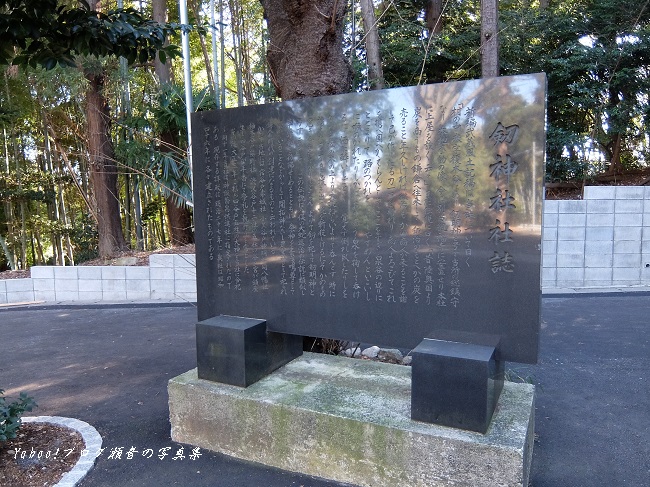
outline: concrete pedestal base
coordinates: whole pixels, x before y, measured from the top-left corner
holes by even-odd
[[[505,382],[490,428],[485,435],[411,420],[410,407],[411,369],[404,366],[307,353],[253,385],[243,388],[198,379],[195,369],[170,380],[168,388],[172,439],[239,458],[306,474],[364,486],[387,486],[408,485],[413,487],[450,486],[527,486],[533,447],[534,386]]]

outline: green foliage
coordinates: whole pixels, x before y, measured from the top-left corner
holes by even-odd
[[[39,169],[32,166],[28,166],[19,172],[0,174],[0,199],[7,201],[51,201],[54,197],[53,189],[54,178],[52,174],[43,172]]]
[[[186,136],[187,121],[186,116],[184,87],[179,85],[168,84],[163,86],[157,97],[157,102],[153,107],[152,113],[155,126],[157,133],[172,132],[180,139]]]
[[[77,0],[0,0],[0,64],[21,64],[20,69],[6,69],[0,93],[0,122],[4,144],[0,144],[0,233],[14,261],[30,260],[30,239],[46,258],[51,254],[57,235],[70,235],[77,262],[96,256],[97,234],[80,193],[91,192],[88,171],[84,103],[87,81],[81,69],[68,69],[85,55],[82,68],[102,70],[112,124],[112,134],[121,181],[121,198],[132,195],[135,181],[144,205],[155,199],[144,216],[158,223],[162,198],[172,197],[179,205],[191,199],[189,167],[184,149],[187,145],[184,89],[179,85],[159,88],[150,63],[142,63],[123,71],[116,56],[123,55],[132,63],[151,60],[157,50],[164,56],[177,53],[176,47],[164,48],[164,41],[179,42],[178,24],[157,25],[150,20],[152,2],[140,2],[138,11],[127,9],[95,13]],[[528,0],[500,0],[500,74],[507,75],[544,71],[548,76],[547,178],[552,181],[589,179],[606,170],[620,140],[620,167],[647,167],[650,157],[650,76],[650,10],[631,0],[576,0],[552,3],[545,9]],[[398,0],[379,4],[377,13],[385,78],[388,87],[480,77],[480,0],[445,0],[441,33],[430,36],[424,25],[425,0]],[[234,64],[240,55],[232,46],[234,29],[242,49],[245,104],[274,100],[275,94],[263,61],[267,47],[260,3],[252,0],[224,4],[226,25],[218,25],[226,38],[225,75],[229,105],[234,105],[237,95]],[[355,200],[344,207],[337,195],[327,207],[359,232],[369,231],[372,211],[386,214],[397,209]],[[353,56],[354,90],[367,90],[363,30],[359,26],[353,43],[349,25],[345,49],[357,48]],[[190,27],[194,85],[205,86],[207,79],[197,31],[211,33],[212,28]],[[62,191],[68,224],[55,221],[53,190]],[[196,110],[216,106],[207,89],[194,93]],[[170,18],[178,23],[176,3],[168,2]],[[199,24],[206,21],[204,2],[199,2]],[[46,157],[44,133],[50,133],[50,158]],[[127,104],[125,88],[127,81],[131,88]],[[176,59],[176,80],[182,68]],[[238,7],[231,18],[229,6]],[[0,250],[0,267],[6,257]],[[327,116],[336,121],[337,111]],[[129,173],[127,192],[124,174]]]
[[[159,185],[158,189],[167,197],[171,196],[178,206],[192,200],[190,182],[190,169],[184,152],[179,154],[178,148],[161,147],[154,148],[147,170],[151,173]],[[182,145],[187,145],[186,129],[187,125],[184,91],[179,85],[170,85],[161,91],[158,98],[158,102],[153,109],[154,125],[158,133],[171,132]],[[203,89],[193,93],[193,104],[196,111],[215,109],[217,104],[208,89]]]
[[[608,164],[621,164],[622,168],[647,164],[645,157],[646,139],[649,133],[646,121],[650,83],[647,77],[647,68],[650,57],[650,39],[647,34],[650,14],[637,3],[629,0],[582,0],[554,5],[543,11],[513,0],[501,14],[503,23],[517,28],[507,29],[502,39],[502,53],[504,74],[515,74],[527,71],[545,71],[548,77],[548,172],[552,180],[589,178],[606,169],[592,154],[602,154]],[[614,160],[618,148],[621,152],[620,161]]]
[[[73,8],[62,5],[56,0],[0,0],[0,64],[27,64],[33,67],[39,65],[49,70],[57,65],[76,66],[74,55],[123,56],[132,64],[138,61],[143,63],[153,59],[158,51],[163,62],[169,57],[180,55],[177,46],[165,45],[169,35],[174,32],[177,26],[159,24],[145,18],[133,8],[112,10],[105,13],[92,12],[85,1],[81,0],[79,7]],[[20,48],[17,56],[14,47]]]
[[[164,85],[147,112],[138,117],[132,117],[124,122],[126,127],[133,130],[134,136],[118,142],[115,147],[116,157],[122,167],[129,169],[147,186],[153,189],[154,194],[162,194],[166,198],[170,196],[179,207],[192,200],[189,165],[186,152],[181,148],[187,144],[187,128],[184,89],[177,85]],[[215,102],[207,88],[194,93],[194,105],[197,111],[215,108]],[[146,137],[149,132],[157,134],[165,134],[165,139]]]
[[[186,132],[187,124],[185,104],[185,95],[184,86],[171,84],[163,87],[157,97],[157,102],[152,108],[152,113],[154,120],[154,126],[158,133],[170,131],[175,133],[179,137],[181,141],[186,143]],[[194,111],[198,111],[209,110],[217,108],[215,99],[211,95],[207,87],[193,92],[193,103]]]
[[[144,224],[159,221],[159,217],[160,213],[165,207],[165,201],[161,198],[155,198],[147,204],[144,208],[142,212],[141,218]]]
[[[12,402],[8,402],[8,399],[4,397],[4,390],[0,388],[0,442],[15,438],[18,430],[21,424],[21,417],[25,411],[30,411],[37,406],[33,398],[29,396],[25,393],[21,393],[19,398]]]
[[[75,221],[71,228],[65,230],[70,236],[72,245],[74,249],[74,253],[76,264],[97,258],[99,256],[98,245],[98,235],[96,225],[90,216],[86,213],[82,213],[81,218]]]
[[[394,3],[382,16],[379,24],[384,75],[388,86],[406,86],[480,77],[480,68],[477,48],[480,40],[480,25],[478,21],[479,2],[475,0],[466,2],[452,0],[445,2],[444,29],[439,35],[429,36],[426,32],[424,21],[425,1],[415,1],[401,0]]]
[[[633,0],[575,0],[571,2],[554,2],[543,10],[538,3],[525,0],[502,0],[499,4],[499,31],[501,75],[512,75],[544,71],[548,78],[548,117],[547,174],[550,181],[590,178],[610,168],[620,149],[620,168],[647,167],[650,115],[650,10]],[[389,86],[401,86],[480,77],[480,0],[445,2],[441,33],[429,37],[424,24],[425,1],[398,0],[389,4],[379,23],[385,78]]]

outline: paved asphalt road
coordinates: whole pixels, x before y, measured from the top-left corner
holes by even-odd
[[[197,314],[192,306],[123,306],[14,308],[0,310],[0,385],[12,397],[25,390],[36,398],[40,406],[33,414],[75,417],[91,424],[101,433],[106,449],[80,486],[137,486],[288,487],[293,486],[316,487],[337,486],[341,484],[264,467],[201,450],[202,457],[190,461],[186,445],[184,459],[171,460],[181,446],[170,440],[166,387],[168,379],[195,367],[194,326]],[[532,487],[650,486],[650,297],[648,293],[619,295],[544,297],[540,363],[535,366],[509,365],[519,376],[532,378],[537,385],[536,435],[531,480]],[[145,458],[141,452],[152,448],[155,452],[170,446],[170,456]],[[110,450],[123,447],[122,460],[109,459]],[[139,452],[130,461],[125,454],[132,446]]]

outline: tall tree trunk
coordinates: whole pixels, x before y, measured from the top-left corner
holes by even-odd
[[[18,206],[20,215],[20,230],[19,234],[20,238],[20,268],[24,270],[27,266],[26,247],[27,243],[26,238],[26,220],[24,200],[21,199]],[[20,160],[25,161],[24,148],[21,137],[20,139],[17,133],[12,140],[17,181],[19,190],[22,190],[22,171],[18,164]]]
[[[343,51],[343,29],[348,1],[340,0],[314,0],[310,3],[299,0],[260,0],[263,7],[269,33],[269,42],[267,57],[271,78],[278,96],[284,100],[344,93],[351,89],[352,71]],[[311,337],[303,337],[303,349],[308,350],[325,348],[323,339]]]
[[[7,228],[7,237],[11,237],[13,230],[13,204],[8,198],[4,202],[5,223]],[[11,270],[16,270],[16,259],[14,253],[7,243],[5,239],[0,232],[0,246],[5,254],[6,258]],[[3,141],[5,165],[5,171],[6,175],[10,175],[10,160],[7,129],[3,125]],[[5,86],[7,95],[7,99],[10,99],[9,94],[9,87],[7,77],[7,72],[5,72]],[[13,136],[13,123],[10,132]]]
[[[315,0],[311,2],[301,2],[297,0],[260,0],[268,26],[270,38],[267,55],[272,80],[279,96],[284,100],[306,97],[344,93],[349,91],[352,77],[352,72],[342,50],[344,20],[348,2],[341,0]]]
[[[170,64],[162,63],[158,55],[155,56],[154,65],[155,72],[159,79],[160,84],[167,83],[174,83],[173,74],[171,70]],[[153,21],[162,24],[167,23],[168,19],[166,0],[152,0],[152,17]]]
[[[253,86],[253,73],[251,67],[250,46],[249,37],[250,33],[248,28],[246,26],[246,20],[242,17],[240,30],[243,34],[240,40],[240,54],[242,73],[242,93],[247,105],[252,105],[256,103]]]
[[[40,232],[37,228],[34,232],[34,237],[36,241],[36,249],[38,257],[38,261],[37,266],[38,264],[42,265],[45,265],[45,260],[42,243],[41,241]]]
[[[109,258],[127,247],[123,234],[120,213],[119,195],[117,187],[118,176],[113,147],[110,137],[109,124],[109,108],[103,93],[104,74],[86,72],[86,78],[89,82],[88,90],[86,94],[86,117],[88,136],[88,149],[90,156],[90,181],[95,201],[98,224],[99,243],[98,248],[100,257]]]
[[[192,227],[191,213],[187,208],[177,206],[171,198],[167,198],[165,202],[166,206],[167,214],[169,221],[169,227],[171,243],[173,246],[186,245],[194,242]]]
[[[238,1],[233,0],[229,0],[229,6],[231,21],[231,28],[233,47],[233,61],[235,70],[238,106],[244,106],[243,102],[244,98],[243,93],[243,75],[242,66],[241,43],[241,8]]]
[[[608,119],[608,137],[610,141],[606,149],[610,156],[610,165],[606,173],[608,175],[620,175],[623,171],[621,157],[624,146],[624,127],[629,126],[631,117],[622,104],[622,101],[630,98],[630,95],[623,90],[610,84],[608,89],[609,93],[609,99],[607,107]]]
[[[221,94],[220,98],[221,102],[221,108],[226,108],[226,88],[225,65],[225,46],[224,23],[224,9],[223,0],[219,0],[219,17],[220,27],[219,31],[220,55],[221,64],[220,69],[221,84],[220,82]]]
[[[131,102],[131,87],[128,75],[128,62],[126,58],[120,56],[119,60],[120,80],[122,87],[120,96],[119,109],[117,115],[123,120],[130,119],[132,115]],[[124,226],[127,244],[130,248],[132,242],[131,196],[131,184],[129,171],[125,171],[123,178],[125,191],[124,206]],[[119,131],[122,141],[127,143],[133,140],[133,130],[124,125]],[[123,0],[118,0],[118,8],[123,8]],[[136,248],[139,243],[136,238]],[[138,223],[136,220],[136,227]]]
[[[165,216],[163,212],[162,207],[160,207],[159,212],[160,225],[161,243],[164,247],[166,245],[165,228]]]
[[[384,89],[384,81],[380,50],[380,43],[377,26],[373,0],[360,0],[360,4],[365,34],[365,40],[368,74],[368,83],[371,90]]]
[[[490,77],[495,77],[499,75],[499,53],[498,30],[498,0],[481,0],[481,75],[483,78]]]
[[[427,29],[430,35],[434,35],[439,34],[442,30],[443,26],[442,15],[442,6],[443,4],[442,0],[427,0],[425,8],[425,18]]]
[[[15,261],[15,257],[13,253],[8,246],[4,238],[0,233],[0,246],[2,249],[10,269],[11,270],[17,270]]]
[[[21,227],[21,269],[26,270],[29,266],[27,260],[27,239],[26,216],[26,210],[24,201],[20,201]]]
[[[607,175],[618,175],[622,173],[621,153],[623,144],[623,138],[622,133],[618,132],[612,135],[612,141],[609,148],[609,151],[611,155],[610,160],[610,164],[609,169],[604,173]]]
[[[208,79],[208,87],[213,97],[216,99],[215,86],[212,67],[206,44],[205,35],[203,32],[199,31],[198,33],[202,52],[204,59],[207,77]],[[190,0],[190,4],[197,22],[200,24],[200,11],[197,5],[196,0]]]
[[[213,65],[214,92],[216,105],[217,109],[221,107],[221,100],[219,70],[219,58],[217,49],[216,20],[216,15],[215,0],[210,0],[210,12],[211,34],[211,42]],[[221,30],[221,26],[219,26],[219,30]]]
[[[113,144],[110,138],[110,113],[108,103],[103,93],[105,77],[104,71],[99,72],[87,70],[84,74],[89,83],[86,95],[86,104],[85,108],[87,128],[88,150],[90,157],[90,181],[93,191],[97,211],[98,229],[99,238],[98,247],[100,257],[109,258],[113,256],[119,251],[127,248],[123,233],[120,214],[119,194],[117,187],[118,175],[115,161]],[[87,0],[91,10],[102,11],[102,3],[97,0]]]
[[[50,140],[50,124],[46,112],[42,108],[41,115],[44,131],[44,145],[45,167],[52,174],[61,174],[60,167],[55,173],[55,167],[53,161]],[[59,197],[62,196],[61,183],[53,183],[51,189],[54,197],[54,201],[48,204],[50,212],[50,219],[56,223],[59,221]],[[57,232],[53,232],[51,237],[54,251],[54,263],[62,266],[66,264],[63,258],[62,241],[61,235]],[[43,108],[45,105],[41,97],[39,97],[39,102]]]
[[[64,196],[63,187],[60,183],[58,187],[60,206],[61,204],[61,211],[60,211],[63,224],[67,227],[70,223],[67,213]],[[66,248],[66,252],[68,257],[68,261],[70,266],[74,266],[75,264],[73,250],[70,235],[67,231],[65,237]]]
[[[141,214],[142,209],[141,204],[139,180],[139,176],[136,176],[133,186],[133,197],[134,215],[136,223],[136,245],[138,250],[144,250],[145,248],[143,229]]]
[[[189,209],[184,206],[178,207],[172,197],[167,197],[165,202],[169,224],[171,245],[186,245],[194,241],[191,225],[191,214]],[[171,64],[162,64],[157,57],[154,66],[155,72],[161,86],[171,84],[172,80]],[[178,147],[179,143],[177,135],[173,132],[169,130],[159,134],[162,143],[161,144],[160,151],[171,151],[173,147]],[[159,23],[163,23],[167,22],[167,13],[165,0],[153,0],[153,19]]]
[[[172,197],[170,196],[165,199],[165,203],[169,225],[169,235],[171,246],[186,245],[194,242],[194,238],[192,230],[192,223],[190,210],[185,206],[178,206]],[[166,131],[159,135],[162,142],[160,150],[165,151],[178,146],[178,140],[175,133],[170,131]],[[164,226],[164,218],[160,223]]]

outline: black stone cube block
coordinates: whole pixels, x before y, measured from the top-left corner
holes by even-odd
[[[412,371],[411,417],[415,420],[484,433],[488,428],[503,386],[504,364],[500,359],[498,351],[499,338],[482,335],[471,343],[466,342],[467,336],[455,342],[449,336],[440,334],[441,338],[426,338],[413,350]]]
[[[285,364],[302,354],[302,337],[267,331],[266,320],[220,315],[197,323],[196,329],[198,378],[244,387],[251,385]]]

